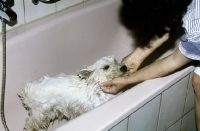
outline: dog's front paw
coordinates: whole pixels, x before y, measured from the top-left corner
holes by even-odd
[[[38,131],[35,129],[29,129],[25,127],[24,126],[23,131]]]

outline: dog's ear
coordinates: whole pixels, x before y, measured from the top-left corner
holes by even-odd
[[[89,77],[93,71],[88,69],[83,69],[78,72],[78,76],[82,79],[86,79],[89,78]]]

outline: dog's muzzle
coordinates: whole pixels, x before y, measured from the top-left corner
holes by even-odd
[[[126,65],[124,65],[120,68],[120,72],[121,71],[125,73],[127,70],[127,69]]]

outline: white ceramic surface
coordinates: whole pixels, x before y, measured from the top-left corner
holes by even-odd
[[[188,83],[189,75],[188,75],[179,82],[175,84],[169,89],[163,92],[162,95],[161,107],[160,112],[159,121],[158,130],[160,131],[164,131],[167,129],[178,120],[182,117],[184,109],[186,97],[187,87]]]
[[[181,131],[197,131],[196,127],[195,124],[196,126],[195,115],[195,109],[192,109],[189,113],[184,116],[182,122]]]
[[[195,95],[194,90],[192,84],[192,79],[193,73],[194,72],[190,73],[190,76],[188,85],[187,94],[185,108],[184,110],[184,114],[188,113],[190,110],[194,108],[195,104]]]
[[[181,127],[181,123],[182,119],[179,120],[169,128],[165,131],[180,131]]]
[[[159,113],[161,97],[161,95],[160,95],[155,98],[139,109],[139,110],[135,112],[130,116],[129,117],[128,131],[144,131],[146,130],[151,131],[155,131],[157,130],[157,126]]]
[[[115,126],[110,130],[108,131],[127,131],[128,129],[128,125],[127,127],[128,123],[128,118],[125,119]]]
[[[25,84],[27,80],[35,80],[45,75],[55,75],[61,73],[74,74],[85,66],[93,64],[95,61],[103,56],[114,55],[119,60],[133,51],[134,47],[133,39],[131,38],[130,33],[120,22],[118,13],[122,2],[118,0],[91,0],[50,16],[28,24],[8,32],[7,37],[7,78],[5,104],[5,114],[8,125],[11,131],[20,131],[24,128],[25,119],[28,114],[22,106],[21,102],[17,95]],[[147,81],[137,85],[133,88],[125,92],[114,99],[87,113],[65,124],[65,120],[58,125],[56,121],[53,126],[50,126],[49,131],[56,129],[56,131],[61,131],[65,130],[74,131],[106,131],[110,129],[146,103],[150,100],[154,98],[183,77],[189,73],[194,69],[193,65],[189,67],[165,77]],[[158,59],[171,53],[176,48],[173,48],[161,53]],[[2,125],[0,122],[0,130],[4,130]],[[53,12],[54,10],[48,9],[47,11]],[[1,53],[0,54],[0,61],[2,60]]]

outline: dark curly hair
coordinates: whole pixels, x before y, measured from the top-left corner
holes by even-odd
[[[167,32],[166,27],[170,28],[170,34],[172,34],[178,27],[182,25],[182,19],[187,10],[187,6],[191,3],[192,0],[122,0],[123,4],[123,5],[120,12],[120,17],[122,22],[127,28],[131,29],[135,38],[137,42],[137,44],[144,45],[145,45],[152,39],[156,36],[160,37],[165,33]]]

